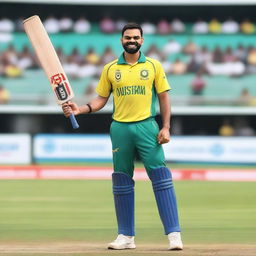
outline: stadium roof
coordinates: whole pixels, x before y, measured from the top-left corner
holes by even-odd
[[[256,5],[256,0],[71,0],[73,1],[67,0],[1,0],[1,3],[5,2],[8,3],[16,3],[49,4],[70,4],[74,5],[76,4],[85,5],[159,5],[201,5],[199,6],[208,5]]]

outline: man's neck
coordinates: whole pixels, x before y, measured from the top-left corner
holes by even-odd
[[[130,54],[131,53],[124,52],[124,56],[125,60],[127,63],[132,65],[133,64],[137,62],[140,56],[140,51],[136,52],[138,53]]]

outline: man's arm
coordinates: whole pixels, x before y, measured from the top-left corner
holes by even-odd
[[[161,144],[168,143],[170,140],[170,126],[171,112],[171,108],[169,96],[168,91],[166,91],[159,94],[158,95],[159,102],[160,108],[160,112],[163,126],[158,135],[158,143]]]
[[[98,97],[94,98],[90,103],[87,103],[91,106],[89,107],[87,104],[79,106],[74,102],[69,101],[69,102],[63,104],[62,107],[63,111],[65,116],[68,117],[73,113],[74,115],[85,114],[92,112],[96,112],[103,108],[106,104],[108,100],[108,97],[96,96]]]

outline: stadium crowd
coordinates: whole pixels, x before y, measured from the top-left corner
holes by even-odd
[[[233,34],[238,33],[251,34],[255,33],[255,25],[250,19],[246,18],[239,22],[230,17],[223,21],[222,22],[215,17],[214,17],[207,21],[200,19],[191,24],[191,32],[197,34],[205,34],[209,33],[216,34]],[[59,33],[72,32],[85,34],[91,32],[92,24],[85,16],[82,16],[77,19],[73,19],[65,14],[60,18],[55,17],[54,15],[51,15],[43,20],[46,30],[50,33]],[[158,34],[167,35],[171,33],[187,33],[189,25],[178,18],[174,18],[170,20],[163,18],[158,21],[159,22],[154,23],[148,20],[141,22],[141,25],[145,34]],[[107,34],[119,32],[122,28],[126,21],[122,19],[115,20],[108,16],[104,16],[99,22],[100,31]],[[14,21],[6,17],[2,17],[0,20],[0,32],[18,32],[23,31],[23,26],[22,24],[23,18],[19,18]]]
[[[239,23],[230,17],[226,20],[221,22],[215,17],[208,21],[199,19],[192,24],[185,23],[176,17],[172,21],[165,19],[161,19],[158,23],[153,23],[147,20],[141,23],[145,35],[164,35],[169,41],[160,49],[155,43],[143,49],[148,57],[158,59],[162,63],[166,73],[169,75],[174,75],[195,74],[191,82],[191,95],[197,96],[201,96],[207,84],[204,75],[224,75],[234,77],[240,77],[247,74],[256,74],[256,49],[255,45],[247,46],[240,44],[235,48],[230,46],[225,49],[220,45],[216,45],[214,49],[204,45],[198,45],[193,39],[193,37],[183,44],[174,39],[176,34],[197,34],[201,35],[212,34],[239,34],[249,35],[255,33],[255,25],[249,19],[245,19]],[[104,50],[103,54],[98,54],[94,48],[89,48],[84,54],[75,46],[70,54],[65,54],[61,47],[56,49],[59,57],[68,76],[73,79],[79,79],[91,77],[89,83],[85,88],[85,93],[87,97],[93,97],[95,88],[104,65],[118,57],[110,45]],[[30,49],[25,45],[21,51],[17,51],[11,43],[5,50],[0,51],[0,77],[15,78],[21,77],[25,74],[26,70],[34,70],[39,68],[36,57]],[[93,32],[93,24],[85,17],[81,17],[75,20],[65,15],[61,18],[50,16],[43,21],[47,32],[51,34],[64,33],[68,33],[87,34]],[[246,122],[240,122],[237,127],[229,120],[224,120],[219,130],[219,135],[225,136],[242,135],[250,136],[255,135],[255,131]],[[12,33],[23,33],[22,17],[14,21],[7,18],[0,18],[0,41]],[[110,17],[104,17],[97,25],[97,32],[104,34],[120,33],[121,30],[126,21],[122,19],[114,20]],[[256,99],[245,87],[241,92],[240,98],[234,99],[235,105],[256,106]],[[8,104],[11,94],[5,86],[1,83],[0,88],[0,104]]]
[[[212,51],[206,46],[199,46],[192,41],[187,42],[185,45],[182,45],[174,39],[170,39],[161,50],[153,43],[145,52],[147,56],[161,61],[167,74],[182,75],[188,73],[196,73],[214,75],[223,75],[235,77],[239,77],[248,74],[256,74],[256,47],[251,46],[246,47],[241,44],[235,49],[228,47],[223,50],[217,45]],[[100,75],[103,65],[117,58],[112,48],[108,46],[100,56],[93,48],[89,48],[86,53],[81,53],[75,46],[70,54],[65,54],[61,46],[57,51],[65,70],[70,77],[75,78],[82,78]],[[25,45],[22,51],[18,51],[10,44],[6,50],[0,52],[0,76],[11,77],[21,77],[24,71],[28,69],[34,69],[38,68],[35,56],[29,48]]]
[[[245,47],[241,43],[236,49],[229,47],[223,50],[220,45],[216,45],[215,49],[211,50],[206,46],[198,46],[192,39],[184,45],[175,40],[172,35],[184,33],[189,33],[187,29],[188,25],[179,19],[175,18],[170,21],[166,19],[162,19],[156,24],[147,20],[141,23],[144,34],[152,34],[165,35],[170,39],[160,50],[154,43],[146,50],[145,54],[150,57],[160,60],[163,64],[166,73],[180,75],[187,73],[195,73],[215,75],[239,76],[256,73],[256,49],[253,45]],[[114,53],[112,47],[107,47],[101,56],[92,48],[88,49],[88,53],[82,54],[76,47],[70,55],[64,55],[62,48],[58,48],[58,53],[68,75],[74,78],[80,78],[98,75],[101,71],[103,65],[112,60],[118,57]],[[190,32],[196,34],[234,34],[238,33],[251,34],[255,33],[255,26],[250,20],[246,18],[240,23],[230,17],[221,23],[217,18],[213,18],[207,22],[201,19],[199,19],[192,24]],[[25,46],[21,52],[17,52],[10,43],[9,47],[0,53],[0,76],[13,77],[21,77],[24,70],[37,67],[35,58],[28,48]],[[92,23],[83,16],[75,20],[64,14],[60,19],[52,15],[43,20],[46,30],[51,34],[70,32],[80,34],[86,34],[92,31]],[[106,34],[119,33],[126,21],[122,19],[114,20],[110,17],[106,16],[97,24],[100,33]],[[23,32],[22,17],[14,21],[3,16],[0,20],[0,42],[8,33],[17,32]]]
[[[167,75],[174,75],[195,74],[194,78],[191,82],[191,94],[196,95],[202,95],[204,90],[207,85],[202,75],[223,75],[233,77],[239,77],[249,74],[256,74],[256,49],[255,45],[247,46],[240,44],[235,48],[228,45],[225,50],[222,45],[215,45],[215,49],[205,45],[200,45],[196,44],[192,37],[188,37],[187,42],[182,44],[175,39],[175,35],[184,33],[205,34],[233,34],[238,33],[251,34],[255,32],[254,24],[248,19],[244,19],[240,24],[230,17],[221,23],[216,17],[207,22],[199,19],[191,25],[189,33],[187,27],[189,26],[176,17],[171,21],[162,18],[157,24],[147,21],[142,22],[142,27],[145,34],[165,35],[166,42],[161,48],[156,44],[152,44],[143,49],[145,54],[149,57],[159,60],[162,64]],[[91,78],[90,83],[86,88],[86,95],[92,95],[97,81],[104,65],[118,57],[111,46],[105,48],[102,54],[97,53],[93,47],[88,48],[86,52],[82,52],[75,46],[70,54],[65,54],[63,49],[60,47],[56,49],[59,57],[68,76],[73,79]],[[14,78],[23,76],[27,70],[33,70],[39,68],[36,57],[32,51],[25,45],[21,51],[17,51],[10,42],[8,46],[5,50],[0,51],[0,77]],[[92,28],[93,24],[84,17],[74,20],[64,14],[63,17],[58,19],[54,16],[50,16],[43,21],[46,29],[50,34],[61,33],[67,33],[86,34],[92,32]],[[98,33],[107,34],[119,33],[126,21],[121,19],[115,21],[110,17],[104,17],[98,24]],[[3,35],[14,32],[16,33],[23,32],[22,17],[15,21],[5,18],[0,18],[0,42]]]

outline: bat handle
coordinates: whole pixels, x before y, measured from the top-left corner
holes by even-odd
[[[70,120],[72,125],[73,129],[78,129],[79,128],[79,124],[78,124],[76,119],[74,115],[75,114],[71,114],[69,117]]]

